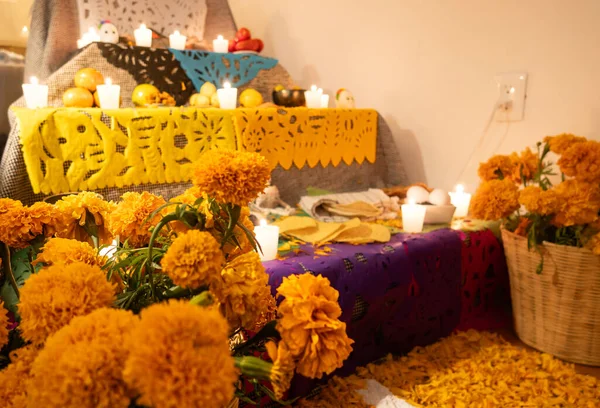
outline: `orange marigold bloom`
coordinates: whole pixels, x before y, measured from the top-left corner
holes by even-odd
[[[325,374],[329,374],[341,366],[352,350],[351,344],[354,342],[346,335],[346,325],[339,320],[341,309],[338,303],[339,292],[331,287],[329,280],[323,277],[307,273],[300,275],[292,275],[285,278],[277,290],[278,294],[285,298],[279,306],[277,328],[283,342],[296,362],[298,373],[309,378],[320,378]]]
[[[9,323],[9,319],[6,310],[2,301],[0,299],[0,349],[8,344],[9,338],[9,328],[8,330]]]
[[[251,252],[242,255],[227,263],[221,273],[221,279],[217,281],[211,286],[211,290],[221,304],[221,308],[231,327],[237,327],[241,326],[247,329],[254,328],[262,313],[268,310],[273,299],[268,281],[268,276],[261,262],[259,255],[255,252]]]
[[[122,195],[122,201],[117,204],[116,208],[109,216],[109,228],[112,234],[120,237],[121,241],[127,240],[130,246],[137,247],[142,247],[149,244],[151,236],[151,228],[157,225],[161,218],[161,214],[157,214],[151,219],[147,219],[153,212],[166,203],[162,197],[146,192],[139,193],[135,192],[127,192]]]
[[[559,206],[559,201],[556,192],[553,190],[547,190],[545,191],[536,186],[528,186],[521,191],[519,195],[519,203],[525,206],[528,211],[542,215],[547,215],[557,213]]]
[[[471,215],[475,218],[485,220],[497,220],[506,217],[517,210],[519,206],[518,198],[519,194],[517,186],[507,178],[503,180],[493,180],[482,183],[477,190],[471,201],[470,209]]]
[[[204,285],[210,285],[219,279],[219,274],[225,260],[219,244],[211,234],[205,231],[191,230],[187,232],[179,235],[173,242],[161,260],[161,264],[163,271],[172,279],[174,283],[182,287],[193,289],[197,289]]]
[[[296,366],[292,355],[284,342],[280,342],[279,346],[271,341],[265,344],[269,356],[273,362],[273,366],[271,370],[270,379],[276,399],[283,400],[285,394],[290,387]]]
[[[588,242],[586,246],[588,249],[592,250],[593,254],[600,255],[600,233],[599,233],[595,235],[588,241]]]
[[[600,209],[600,188],[598,184],[594,184],[588,183],[574,179],[562,182],[554,188],[558,199],[559,206],[552,224],[561,227],[565,227],[575,225],[584,225],[592,223],[598,219],[598,213]]]
[[[90,265],[102,266],[104,263],[102,257],[99,256],[97,251],[89,243],[72,239],[60,238],[50,238],[41,249],[41,251],[33,262],[34,265],[42,263],[48,266],[55,264],[69,264],[75,262],[81,262]]]
[[[537,155],[532,152],[530,148],[527,148],[522,151],[520,155],[516,153],[512,153],[510,156],[513,166],[512,174],[508,177],[515,182],[522,182],[522,177],[526,180],[531,180],[537,172],[539,160]]]
[[[566,176],[574,177],[579,180],[596,184],[600,184],[600,142],[592,141],[577,143],[566,149],[558,161],[561,170]]]
[[[40,348],[31,344],[10,352],[10,363],[7,367],[0,371],[0,400],[5,408],[26,408],[28,403],[28,389],[30,385],[32,376],[31,371],[32,366],[39,353]]]
[[[48,336],[56,332],[67,324],[75,317],[87,314],[99,308],[110,306],[114,300],[114,287],[107,280],[105,272],[97,266],[93,266],[78,262],[70,264],[56,264],[43,269],[30,277],[22,288],[20,301],[18,308],[21,319],[20,328],[23,338],[36,344],[42,344]]]
[[[238,378],[228,343],[228,325],[218,310],[196,306],[184,301],[171,300],[167,303],[158,303],[142,310],[140,323],[134,330],[127,344],[131,354],[124,367],[124,380],[139,393],[138,404],[151,407],[172,408],[191,408],[195,407],[218,408],[224,407],[232,399],[234,392],[234,384]]]
[[[559,155],[564,153],[568,148],[577,143],[585,142],[588,140],[584,137],[576,136],[572,134],[564,133],[554,136],[548,136],[544,138],[544,142],[549,144],[551,151]]]
[[[514,232],[517,235],[522,236],[526,236],[528,232],[529,226],[533,223],[530,219],[523,217],[519,219],[519,223],[517,227]]]
[[[54,225],[57,237],[76,239],[82,241],[88,241],[89,237],[84,227],[89,216],[93,217],[94,222],[98,230],[98,234],[101,243],[106,244],[112,242],[112,236],[108,230],[107,221],[108,217],[115,207],[115,203],[105,201],[100,194],[92,192],[81,192],[81,193],[65,196],[55,204],[58,213]]]
[[[0,241],[13,248],[24,248],[28,246],[31,240],[44,233],[44,226],[52,222],[53,216],[53,206],[44,202],[36,203],[30,207],[24,207],[20,201],[4,198],[0,200]]]
[[[478,170],[478,174],[481,180],[488,181],[503,178],[509,178],[513,173],[514,165],[509,156],[501,155],[496,155],[492,157],[486,162],[481,163]]]
[[[125,344],[131,332],[140,321],[131,311],[103,308],[86,315],[75,318],[66,326],[49,338],[33,365],[31,372],[33,376],[28,390],[30,406],[53,408],[73,407],[90,408],[128,408],[136,393],[127,386],[123,378],[123,370],[129,351]]]
[[[211,150],[203,155],[196,168],[192,179],[193,183],[204,193],[222,203],[228,203],[245,206],[256,198],[266,187],[270,178],[270,168],[266,159],[258,153],[224,150]]]

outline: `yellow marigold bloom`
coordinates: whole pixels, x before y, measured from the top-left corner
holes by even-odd
[[[29,242],[39,235],[44,234],[44,226],[52,222],[53,216],[53,206],[46,203],[36,203],[30,207],[23,206],[20,201],[4,198],[0,200],[0,240],[12,248],[24,248],[29,246]]]
[[[219,244],[211,234],[205,231],[191,230],[187,232],[179,235],[173,242],[162,259],[161,264],[163,271],[172,279],[175,284],[185,288],[196,289],[204,285],[209,285],[219,278],[219,273],[225,261],[224,257]]]
[[[42,263],[48,266],[55,264],[69,264],[75,262],[81,262],[90,265],[102,266],[104,262],[96,250],[88,243],[72,239],[60,238],[50,238],[44,245],[32,264]]]
[[[115,309],[103,308],[86,315],[75,318],[66,326],[49,338],[32,367],[32,379],[28,390],[30,406],[50,408],[76,407],[85,408],[128,408],[136,393],[128,387],[123,378],[123,370],[129,351],[125,344],[132,331],[139,322],[138,318],[129,311]]]
[[[271,341],[265,344],[269,356],[273,362],[273,366],[271,370],[270,379],[276,399],[282,400],[284,397],[286,392],[290,387],[296,366],[294,360],[294,359],[286,345],[282,342],[278,345]]]
[[[0,349],[5,346],[8,342],[9,338],[9,329],[8,331],[9,319],[6,310],[2,301],[0,299]]]
[[[577,143],[566,149],[558,161],[561,170],[566,176],[574,177],[579,180],[597,184],[600,184],[600,142],[592,141]]]
[[[279,306],[277,328],[283,342],[297,363],[297,372],[308,378],[320,378],[325,374],[329,374],[341,366],[352,350],[351,344],[354,342],[346,335],[346,325],[339,320],[341,309],[338,303],[339,292],[331,287],[328,279],[306,273],[301,275],[293,275],[285,278],[277,290],[278,295],[285,297]]]
[[[36,344],[42,344],[47,337],[66,325],[75,317],[87,314],[99,308],[110,306],[114,299],[114,287],[107,281],[106,274],[97,266],[93,266],[78,262],[67,265],[56,264],[43,269],[30,277],[22,288],[20,301],[18,308],[21,318],[20,328],[23,338]]]
[[[82,227],[86,224],[87,217],[91,215],[94,219],[94,223],[98,228],[98,233],[101,243],[110,243],[113,239],[108,229],[107,222],[108,217],[115,207],[114,203],[105,201],[99,194],[92,192],[82,192],[80,193],[71,195],[64,197],[55,204],[58,214],[56,217],[54,228],[58,237],[75,239],[87,242],[88,238],[87,232]]]
[[[498,179],[502,177],[505,178],[509,178],[513,173],[514,165],[509,156],[501,155],[496,155],[492,157],[486,162],[480,164],[478,170],[478,174],[481,180],[488,181]]]
[[[545,191],[536,186],[528,186],[521,191],[519,195],[519,203],[524,206],[530,212],[545,215],[553,214],[558,211],[559,205],[557,194],[554,190],[547,190]]]
[[[0,400],[5,408],[27,408],[27,403],[28,395],[27,391],[31,381],[31,368],[40,351],[39,347],[32,345],[28,345],[10,352],[10,364],[0,372]]]
[[[554,136],[548,136],[544,138],[544,142],[549,144],[551,151],[559,155],[564,153],[568,148],[577,143],[585,142],[588,140],[584,137],[576,136],[572,134],[564,133]]]
[[[503,180],[492,180],[482,183],[477,190],[470,204],[470,213],[475,218],[485,220],[497,220],[506,217],[517,210],[519,206],[518,198],[519,194],[517,186],[507,178]]]
[[[244,206],[255,199],[265,188],[270,178],[270,168],[266,159],[257,153],[223,150],[211,150],[204,155],[196,167],[192,180],[194,184],[202,191],[222,203],[230,203]]]
[[[259,255],[255,252],[250,252],[242,255],[227,263],[221,273],[221,280],[217,281],[211,286],[211,290],[219,301],[223,312],[231,327],[237,327],[241,326],[247,329],[254,328],[263,311],[269,309],[269,302],[272,297],[268,283],[268,276],[261,262]]]
[[[520,155],[516,153],[512,153],[510,157],[513,167],[512,174],[508,177],[515,182],[522,182],[522,177],[526,180],[531,180],[537,172],[539,160],[537,155],[532,152],[530,148],[527,148],[522,151]]]
[[[592,250],[594,254],[599,255],[600,255],[600,233],[594,235],[588,242],[586,246],[588,249]]]
[[[135,192],[127,192],[122,195],[122,201],[117,204],[116,209],[109,215],[109,228],[112,235],[119,236],[122,241],[127,240],[130,246],[137,247],[143,247],[149,243],[151,235],[150,229],[158,224],[161,218],[160,214],[155,215],[151,220],[147,220],[150,214],[166,203],[162,197],[146,192],[139,193]]]
[[[167,303],[159,303],[142,310],[140,324],[135,328],[129,341],[130,356],[124,367],[124,379],[140,396],[136,402],[143,406],[168,408],[191,408],[195,407],[222,408],[232,399],[234,392],[234,384],[238,378],[228,344],[228,324],[218,311],[193,305],[188,302],[172,300]]]
[[[592,223],[598,219],[598,213],[600,209],[600,187],[596,184],[588,183],[574,179],[563,182],[555,187],[554,189],[558,198],[558,210],[553,221],[556,226],[565,227],[575,225],[583,225]]]

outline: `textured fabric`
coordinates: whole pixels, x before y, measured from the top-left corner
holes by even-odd
[[[200,90],[201,86],[206,82],[210,82],[214,84],[219,88],[223,82],[228,81],[234,87],[238,87],[246,84],[254,78],[261,70],[274,68],[278,63],[276,59],[250,54],[216,53],[191,50],[182,51],[176,50],[170,50],[186,72],[188,76],[193,82],[196,89]]]

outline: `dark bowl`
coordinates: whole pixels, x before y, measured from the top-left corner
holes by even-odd
[[[292,90],[285,89],[281,90],[272,92],[273,103],[280,106],[289,107],[294,107],[305,106],[305,98],[304,94],[305,90],[299,89]]]

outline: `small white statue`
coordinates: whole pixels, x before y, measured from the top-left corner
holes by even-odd
[[[265,188],[265,189],[250,206],[252,212],[265,215],[265,214],[290,215],[296,211],[281,199],[279,191],[277,187],[272,185]]]
[[[342,88],[337,91],[336,96],[336,108],[351,109],[355,108],[355,100],[353,95],[348,89]]]
[[[116,44],[119,42],[119,34],[116,26],[111,23],[107,20],[103,20],[100,24],[98,33],[101,42],[111,43]]]

